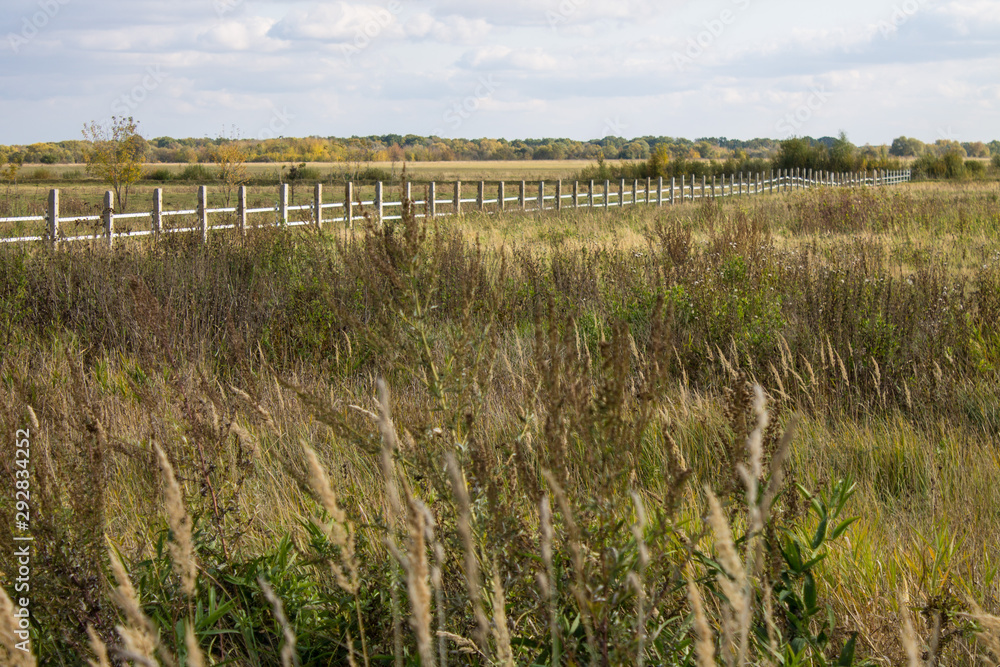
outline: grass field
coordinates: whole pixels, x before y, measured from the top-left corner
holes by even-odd
[[[49,165],[26,168],[17,187],[9,184],[0,193],[0,218],[45,215],[50,189],[60,189],[60,209],[63,216],[99,216],[107,186],[87,175],[83,165]],[[494,197],[496,180],[507,180],[512,188],[520,180],[530,181],[570,179],[591,162],[564,160],[560,161],[502,161],[480,162],[470,161],[406,163],[407,176],[415,186],[414,196],[425,191],[427,182],[436,181],[443,187],[457,180],[468,181],[465,197],[474,196],[475,184],[481,180],[491,181]],[[144,180],[132,185],[126,213],[152,210],[153,191],[158,188],[164,191],[164,210],[188,210],[196,207],[198,185],[209,186],[209,207],[218,208],[227,206],[225,187],[214,178],[215,165],[197,165],[206,168],[211,177],[192,180]],[[384,173],[392,184],[386,192],[398,201],[403,164],[374,162],[357,165],[342,163],[309,163],[310,179],[291,183],[291,205],[311,202],[314,182],[325,182],[325,198],[329,201],[344,200],[343,173],[355,167]],[[248,205],[252,208],[272,206],[277,202],[277,183],[286,180],[288,165],[264,164],[248,164]],[[0,236],[32,236],[44,233],[44,223],[0,223]],[[146,166],[146,173],[164,169],[176,178],[191,164],[153,164]],[[355,187],[356,197],[371,201],[375,189],[369,181],[363,181]],[[72,235],[89,233],[88,226],[71,224],[65,231]],[[439,189],[439,200],[452,195]],[[235,195],[230,193],[228,206],[234,205]]]
[[[495,179],[502,178],[510,180],[567,178],[594,162],[587,160],[512,160],[504,161],[407,162],[406,168],[412,179],[421,181],[462,179],[466,180]],[[87,179],[85,164],[59,164],[55,165],[29,165],[23,168],[24,180],[43,180],[49,182]],[[247,167],[251,177],[265,177],[279,174],[293,165],[270,163],[248,163]],[[330,163],[310,162],[307,167],[317,169],[324,176],[330,173],[340,173],[352,167],[355,163]],[[363,162],[361,168],[372,168],[399,175],[403,167],[403,162]],[[184,163],[156,163],[146,165],[146,170],[167,169],[172,175],[176,176],[191,165]],[[216,169],[214,164],[205,164],[206,169]],[[609,165],[617,164],[619,160],[608,160]]]
[[[79,664],[97,648],[163,664],[300,664],[706,665],[711,664],[996,664],[998,647],[1000,486],[1000,196],[994,183],[823,190],[670,207],[448,218],[426,225],[412,218],[377,229],[315,231],[253,230],[246,242],[220,231],[206,247],[184,237],[122,242],[114,252],[86,244],[51,252],[38,246],[0,247],[0,418],[5,434],[30,429],[34,647],[44,664]],[[5,533],[0,572],[9,594],[15,568],[12,537]],[[14,439],[7,437],[3,477],[15,480]],[[15,499],[4,494],[0,515],[13,526]]]

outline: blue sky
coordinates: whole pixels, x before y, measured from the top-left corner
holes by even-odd
[[[818,3],[787,0],[715,0],[704,2],[633,0],[380,0],[373,2],[298,2],[289,0],[4,0],[0,19],[0,144],[77,139],[85,122],[133,114],[145,136],[217,136],[236,132],[245,137],[410,133],[454,137],[567,137],[584,140],[610,135],[724,136],[738,138],[834,135],[843,129],[854,143],[882,143],[904,134],[930,142],[942,138],[969,141],[1000,139],[1000,3],[995,0],[844,0]]]

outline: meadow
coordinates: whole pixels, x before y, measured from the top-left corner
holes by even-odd
[[[253,229],[245,240],[219,232],[205,246],[184,235],[119,243],[114,252],[84,243],[52,250],[38,246],[0,246],[0,394],[4,480],[15,480],[14,433],[31,433],[32,643],[40,664],[287,665],[712,665],[994,665],[1000,657],[1000,486],[1000,190],[991,182],[859,189],[822,189],[675,206],[416,219],[337,231]],[[0,575],[9,595],[16,567],[12,534],[4,530]],[[16,507],[12,491],[0,498],[0,518],[13,526]],[[0,621],[0,641],[9,651],[11,630]]]

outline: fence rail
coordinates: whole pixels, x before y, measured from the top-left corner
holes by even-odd
[[[720,178],[685,176],[679,178],[632,180],[603,181],[573,182],[571,190],[561,181],[532,183],[530,194],[527,181],[519,181],[517,193],[509,195],[505,181],[492,183],[496,190],[487,194],[487,182],[479,181],[476,197],[463,197],[463,182],[452,183],[452,196],[441,199],[435,182],[427,184],[424,199],[412,199],[410,182],[401,186],[400,201],[386,201],[383,183],[375,183],[373,198],[365,200],[352,182],[345,185],[342,201],[325,201],[322,184],[315,184],[311,203],[301,205],[289,205],[289,184],[279,185],[276,205],[259,208],[247,208],[247,188],[240,186],[235,207],[208,208],[208,186],[198,186],[198,205],[195,209],[163,211],[163,189],[154,190],[152,208],[148,212],[114,213],[114,192],[106,191],[101,215],[60,216],[60,190],[50,190],[46,215],[0,218],[0,223],[46,222],[44,235],[0,238],[0,243],[35,242],[43,241],[52,244],[85,240],[102,241],[111,247],[116,239],[175,233],[198,233],[206,243],[210,231],[236,229],[245,236],[252,216],[273,215],[265,224],[289,226],[340,224],[352,229],[355,222],[369,215],[379,222],[402,219],[403,199],[416,207],[418,217],[436,217],[461,214],[468,209],[485,212],[562,210],[566,209],[623,207],[627,205],[676,205],[701,199],[772,194],[813,187],[876,187],[897,185],[911,180],[910,170],[849,173],[814,172],[803,168],[762,173],[725,175]],[[99,222],[101,228],[93,234],[67,236],[61,231],[66,224]],[[116,221],[148,221],[149,228],[136,230],[116,230]],[[164,224],[165,218],[191,216],[193,224],[170,227]],[[227,216],[213,225],[209,218],[213,216]],[[339,217],[325,217],[324,213],[339,211]],[[400,214],[388,215],[389,209],[400,209]]]

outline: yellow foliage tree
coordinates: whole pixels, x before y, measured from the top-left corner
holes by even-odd
[[[234,190],[249,182],[250,178],[246,163],[249,157],[249,152],[246,142],[240,140],[238,132],[234,129],[224,141],[216,147],[213,153],[213,159],[219,170],[218,178],[221,182],[225,200],[225,207],[229,208]]]
[[[88,173],[100,178],[114,190],[121,211],[127,210],[128,197],[132,185],[141,178],[143,165],[148,145],[138,132],[138,123],[131,117],[112,117],[109,124],[100,124],[94,121],[83,127],[83,138],[92,144],[83,151]]]

